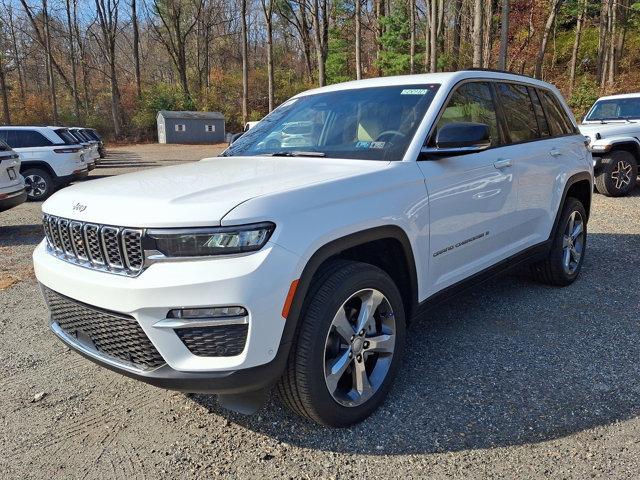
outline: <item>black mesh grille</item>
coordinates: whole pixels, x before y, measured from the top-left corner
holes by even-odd
[[[87,245],[90,256],[91,261],[97,264],[105,264],[103,253],[102,255],[102,249],[100,246],[99,233],[99,226],[91,224],[87,224],[84,228],[85,228],[85,232]]]
[[[63,249],[67,254],[71,255],[75,255],[71,239],[71,235],[69,229],[69,221],[65,219],[59,219],[58,223],[58,227],[61,241]]]
[[[77,257],[82,260],[88,260],[86,248],[84,239],[83,235],[82,222],[72,222],[70,228],[71,235],[71,239],[73,243]]]
[[[132,270],[140,270],[143,265],[143,255],[141,243],[141,232],[136,230],[124,230],[122,234],[123,249],[126,254],[126,260],[128,268]]]
[[[136,320],[130,316],[100,309],[71,299],[49,289],[45,288],[44,291],[51,314],[52,321],[56,322],[67,334],[85,342],[87,338],[100,353],[131,364],[142,369],[152,369],[160,366],[165,363]]]
[[[248,324],[241,324],[237,325],[229,325],[209,327],[175,329],[176,333],[191,353],[198,356],[217,357],[225,357],[239,355],[244,349],[246,341],[248,329]]]
[[[122,269],[123,265],[118,238],[119,238],[119,231],[117,228],[109,227],[102,227],[102,232],[103,245],[106,259],[108,264]]]

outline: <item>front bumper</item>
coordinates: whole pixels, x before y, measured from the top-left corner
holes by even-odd
[[[51,327],[60,339],[75,350],[99,364],[126,375],[161,387],[194,392],[235,393],[243,390],[252,391],[276,380],[283,365],[282,352],[288,352],[288,345],[280,345],[286,322],[281,315],[282,307],[299,261],[297,256],[274,244],[268,244],[261,250],[252,254],[190,261],[156,263],[150,266],[138,277],[126,277],[92,270],[68,263],[48,254],[44,240],[36,249],[33,256],[36,275],[42,285],[62,295],[91,306],[133,317],[167,365],[148,371],[133,368],[79,342],[51,323]],[[173,329],[159,326],[170,310],[177,308],[219,306],[242,305],[248,312],[248,330],[244,349],[239,355],[214,357],[194,356]]]

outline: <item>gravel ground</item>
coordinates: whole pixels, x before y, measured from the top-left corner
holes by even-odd
[[[102,369],[67,349],[47,330],[45,308],[33,276],[29,254],[40,239],[39,204],[26,204],[0,215],[0,423],[0,478],[196,478],[218,476],[233,478],[637,478],[640,473],[640,275],[640,187],[631,198],[609,199],[596,194],[589,229],[588,252],[580,279],[568,289],[542,287],[518,273],[485,284],[436,309],[410,328],[403,370],[385,405],[371,418],[351,429],[331,430],[297,418],[273,399],[256,415],[245,417],[219,408],[214,397],[164,391]],[[198,159],[217,152],[216,147],[139,145],[111,149],[108,159],[90,177]]]

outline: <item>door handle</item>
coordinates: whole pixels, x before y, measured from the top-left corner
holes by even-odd
[[[500,169],[510,167],[512,166],[512,160],[510,159],[502,159],[495,161],[494,164],[493,164],[495,168]]]
[[[552,148],[549,153],[551,154],[549,155],[556,157],[562,155],[562,153],[559,149],[555,148]]]

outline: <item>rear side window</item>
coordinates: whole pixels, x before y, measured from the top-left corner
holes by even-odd
[[[551,92],[544,90],[538,90],[539,94],[541,100],[547,116],[552,136],[568,135],[576,133],[575,129],[565,110],[562,107],[558,99]]]
[[[6,142],[13,148],[23,148],[38,147],[51,146],[52,142],[45,137],[40,132],[29,130],[10,130],[9,129]]]
[[[76,144],[78,143],[74,136],[67,130],[65,129],[58,129],[54,131],[64,142],[65,144],[69,145]]]
[[[537,92],[533,87],[528,87],[529,94],[533,103],[534,109],[536,116],[541,137],[548,137],[551,135],[548,123],[540,100]]]
[[[98,141],[99,140],[98,138],[93,131],[86,129],[88,130],[82,130],[83,133],[89,138],[94,141]]]
[[[540,132],[533,104],[529,95],[527,87],[523,85],[507,83],[496,83],[499,101],[503,110],[511,143],[517,143],[536,139],[540,137]]]
[[[491,145],[496,146],[502,143],[499,132],[496,110],[491,91],[490,85],[485,82],[472,82],[464,84],[457,88],[450,98],[437,124],[436,129],[430,140],[431,146],[435,146],[435,140],[437,133],[444,125],[455,122],[465,122],[482,123],[489,126],[491,135]]]

